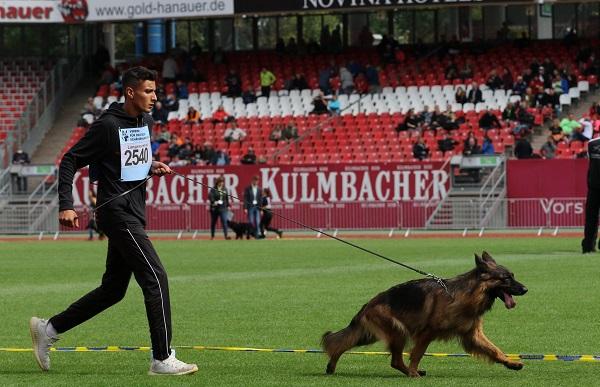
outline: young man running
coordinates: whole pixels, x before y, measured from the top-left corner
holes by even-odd
[[[125,104],[114,103],[90,128],[83,138],[66,153],[61,162],[59,172],[59,223],[67,227],[79,227],[79,218],[73,207],[72,187],[75,171],[89,165],[90,178],[98,181],[98,194],[96,216],[98,224],[108,237],[108,248],[106,268],[101,285],[70,305],[67,309],[48,320],[32,317],[30,323],[34,354],[41,369],[47,372],[50,367],[49,350],[60,334],[86,321],[124,298],[132,273],[143,292],[152,345],[153,359],[150,366],[149,375],[179,375],[195,373],[198,366],[179,361],[170,347],[171,337],[171,317],[167,274],[145,231],[145,214],[146,180],[149,174],[161,176],[173,172],[167,165],[152,160],[150,137],[153,121],[149,113],[156,101],[156,73],[143,67],[134,67],[124,72],[122,81]]]

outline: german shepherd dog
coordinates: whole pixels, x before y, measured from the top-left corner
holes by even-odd
[[[235,232],[236,236],[235,240],[242,239],[246,236],[246,239],[250,239],[251,235],[253,238],[255,234],[255,228],[252,224],[248,223],[240,222],[228,221],[228,227]]]
[[[457,277],[445,280],[450,295],[433,279],[429,278],[411,281],[395,286],[379,294],[364,305],[347,327],[337,332],[326,332],[322,338],[322,346],[330,358],[326,369],[327,374],[333,374],[340,356],[353,347],[371,344],[380,340],[385,342],[391,354],[391,366],[410,377],[424,376],[426,371],[418,370],[418,365],[430,343],[434,340],[446,340],[457,338],[468,353],[492,362],[500,363],[511,370],[521,370],[523,363],[511,360],[483,334],[483,316],[492,306],[496,298],[503,301],[507,309],[514,308],[516,304],[512,296],[523,295],[528,291],[524,285],[515,280],[513,273],[506,268],[497,264],[487,252],[483,252],[481,257],[475,254],[476,268]],[[403,359],[403,350],[409,339],[414,345],[410,353],[410,364],[406,366]]]

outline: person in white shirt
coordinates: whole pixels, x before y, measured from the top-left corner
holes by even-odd
[[[261,238],[260,227],[261,220],[260,209],[262,205],[262,194],[261,190],[258,185],[259,177],[257,176],[253,176],[250,184],[244,191],[244,212],[247,214],[249,223],[254,227],[255,235],[256,240]]]
[[[235,122],[233,122],[231,127],[225,130],[224,135],[224,140],[229,144],[233,142],[240,142],[244,140],[247,135],[246,131],[238,127],[237,126]]]
[[[164,84],[171,82],[175,82],[178,72],[178,66],[175,60],[171,54],[163,61],[162,76]]]

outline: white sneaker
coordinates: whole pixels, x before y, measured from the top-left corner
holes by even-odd
[[[171,376],[181,375],[192,374],[198,371],[198,368],[196,364],[188,364],[183,362],[179,360],[175,357],[175,351],[171,349],[171,355],[166,359],[162,361],[154,359],[152,359],[150,369],[148,373],[150,375],[173,375]]]
[[[48,323],[46,320],[36,317],[32,317],[29,323],[33,346],[33,352],[36,360],[40,368],[44,371],[48,371],[50,368],[50,360],[49,355],[50,349],[59,338],[57,337],[50,337],[46,332],[46,327]]]

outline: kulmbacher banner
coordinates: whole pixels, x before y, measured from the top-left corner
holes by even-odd
[[[74,23],[148,19],[161,18],[185,18],[209,16],[221,16],[234,15],[234,0],[92,0],[51,0],[29,1],[16,0],[6,1],[0,0],[0,23]]]

